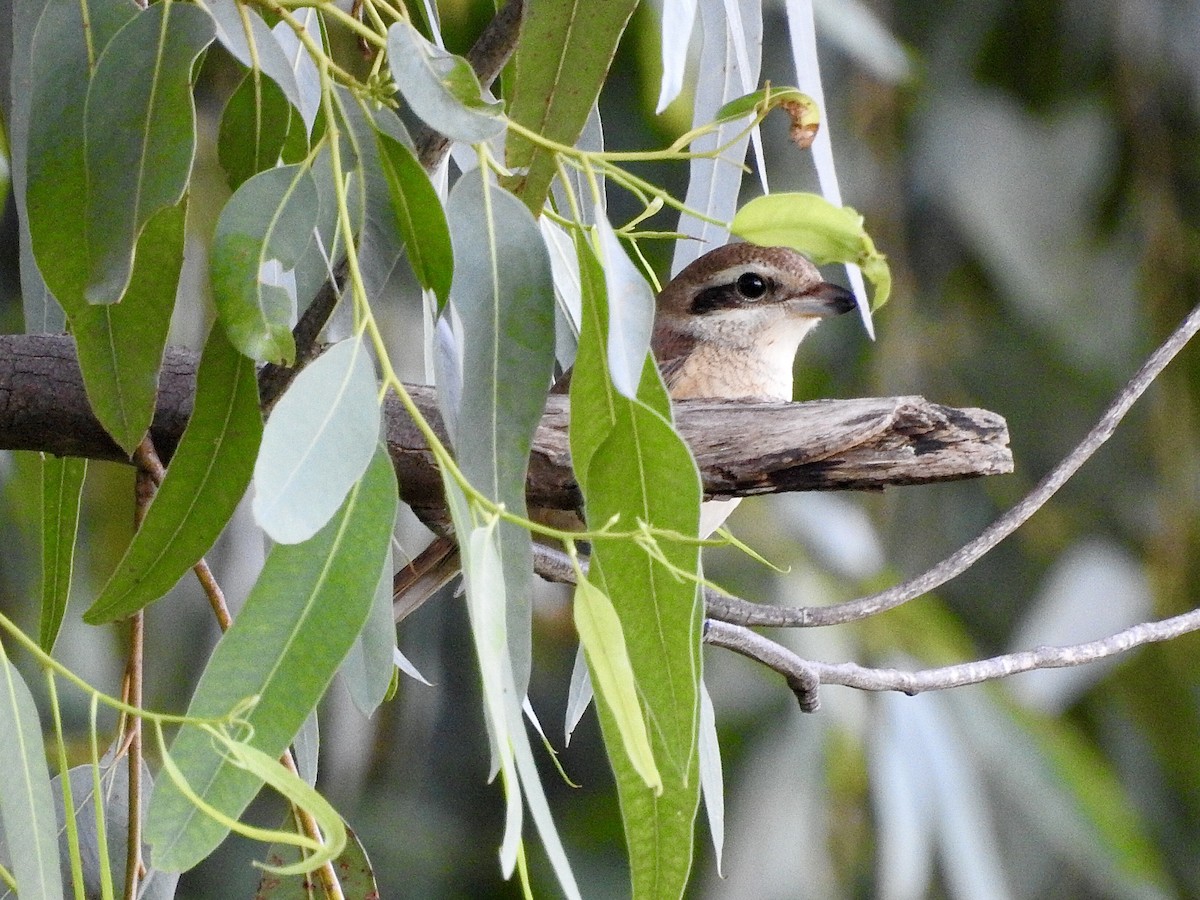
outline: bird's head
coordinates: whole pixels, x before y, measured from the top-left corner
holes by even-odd
[[[801,339],[822,320],[854,309],[854,295],[840,286],[824,281],[818,269],[802,255],[792,249],[740,243],[715,248],[683,269],[659,294],[654,341],[655,353],[676,396],[738,396],[791,399],[792,364]]]

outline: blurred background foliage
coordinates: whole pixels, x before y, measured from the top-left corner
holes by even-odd
[[[848,599],[920,571],[954,550],[1025,493],[1076,442],[1143,358],[1200,296],[1200,4],[1197,0],[907,0],[817,0],[817,26],[830,124],[843,192],[892,263],[897,285],[871,343],[850,316],[826,325],[801,348],[797,398],[920,393],[940,403],[990,408],[1008,417],[1017,473],[983,482],[893,490],[878,496],[798,495],[747,501],[731,522],[732,530],[786,571],[777,574],[733,552],[710,553],[707,573],[741,595],[770,602],[812,604]],[[1200,897],[1200,637],[1139,649],[1111,665],[1018,676],[1005,683],[907,699],[825,688],[821,713],[804,717],[781,682],[739,658],[707,650],[706,667],[722,741],[727,803],[723,880],[701,829],[694,897]],[[855,626],[775,636],[812,658],[912,668],[1085,639],[1192,608],[1200,594],[1200,440],[1196,411],[1200,348],[1186,349],[1109,443],[1028,526],[936,596]],[[435,686],[402,680],[398,697],[366,722],[336,686],[321,713],[323,786],[371,851],[384,897],[516,896],[496,866],[503,811],[499,788],[484,784],[488,756],[463,605],[447,597],[404,623],[400,645]],[[546,760],[544,779],[587,896],[626,895],[620,817],[594,717],[589,713],[560,760],[578,788],[564,785]],[[649,2],[634,15],[600,105],[610,149],[658,147],[687,128],[687,97],[658,118],[658,14]],[[148,613],[147,703],[174,709],[193,683],[217,633],[198,590],[187,580]],[[203,244],[229,191],[214,155],[215,124],[235,78],[211,53],[201,88],[202,135],[187,263],[196,289],[177,310],[172,340],[196,345],[204,324]],[[6,549],[0,574],[0,607],[35,628],[37,567],[35,467],[26,455],[0,453],[0,524]],[[75,601],[83,604],[110,571],[131,533],[131,470],[93,463],[86,488]],[[547,588],[539,603],[533,704],[557,747],[575,643],[564,596]],[[96,684],[115,690],[121,673],[118,637],[69,616],[59,655]],[[245,862],[262,849],[234,842],[180,882],[180,897],[251,896],[257,874]],[[211,560],[232,600],[243,598],[263,557],[246,515],[220,542]],[[408,286],[381,306],[407,379],[422,380],[420,307]],[[815,190],[811,161],[788,144],[782,121],[764,127],[772,190]],[[21,331],[12,204],[0,240],[0,316],[6,331]],[[767,2],[763,77],[781,85],[793,82],[782,3]],[[490,3],[441,2],[449,48],[463,51],[488,17]],[[641,172],[683,195],[687,171],[681,166]],[[265,800],[250,815],[273,826],[280,810]],[[405,524],[404,550],[420,549],[422,529]],[[646,247],[664,277],[669,245]],[[633,210],[612,196],[614,223]],[[665,214],[645,227],[674,228]],[[531,845],[535,875],[546,866]],[[82,735],[87,710],[74,709]]]

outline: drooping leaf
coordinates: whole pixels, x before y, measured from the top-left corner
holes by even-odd
[[[519,124],[561,144],[573,145],[580,135],[605,80],[621,36],[636,5],[636,0],[608,0],[602,4],[585,0],[548,0],[526,7],[514,64],[510,117]],[[555,171],[554,155],[514,133],[507,136],[507,162],[510,168],[528,170],[515,179],[512,189],[534,212],[540,212]]]
[[[803,110],[806,121],[815,126],[820,122],[820,110],[812,99],[796,88],[767,86],[732,100],[722,106],[714,115],[712,121],[716,123],[730,122],[748,116],[753,113],[765,102],[769,101],[769,110],[787,104],[795,104]]]
[[[213,326],[198,369],[195,407],[166,475],[120,563],[83,618],[93,625],[131,615],[165,594],[208,551],[228,521],[249,484],[254,459],[262,433],[254,362],[235,351],[218,322]]]
[[[118,31],[138,13],[135,7],[123,0],[96,0],[87,4],[88,21],[85,28],[82,14],[85,7],[74,0],[25,0],[14,11],[20,21],[37,21],[30,37],[29,91],[17,93],[28,98],[28,138],[24,145],[24,173],[19,166],[14,173],[26,179],[24,197],[32,252],[47,287],[68,314],[86,306],[84,295],[88,272],[87,176],[84,114],[91,74],[99,55]]]
[[[131,455],[151,426],[156,402],[159,372],[167,340],[183,260],[187,199],[178,205],[161,210],[148,221],[139,240],[133,273],[121,304],[89,304],[74,308],[69,317],[77,348],[79,363],[90,406],[102,425],[127,454]]]
[[[255,174],[274,167],[278,163],[291,127],[301,120],[276,83],[263,77],[256,78],[253,69],[245,77],[231,95],[222,113],[218,141],[218,159],[228,178],[230,186],[235,190]]]
[[[354,703],[365,716],[371,716],[386,697],[392,684],[396,667],[396,624],[393,617],[392,592],[394,569],[390,544],[366,626],[349,652],[341,673]]]
[[[620,619],[650,735],[654,759],[664,787],[657,797],[628,759],[620,729],[605,703],[597,706],[620,797],[635,896],[679,896],[687,882],[693,851],[693,825],[699,802],[698,743],[701,613],[694,582],[677,578],[672,570],[696,574],[700,560],[697,547],[660,538],[657,550],[671,568],[631,540],[595,540],[589,577],[610,597]],[[643,522],[686,535],[695,535],[699,526],[700,480],[689,450],[670,425],[668,398],[657,369],[648,358],[636,401],[617,392],[607,369],[608,317],[604,275],[590,246],[581,237],[579,247],[585,318],[571,388],[571,457],[584,494],[587,519],[594,528],[617,517],[619,530],[632,530]]]
[[[266,170],[246,181],[228,201],[219,219],[211,251],[211,276],[218,313],[237,349],[256,360],[291,364],[296,350],[291,332],[298,313],[293,270],[311,240],[320,210],[316,186],[309,171],[298,164]]]
[[[295,78],[298,90],[299,108],[306,132],[311,134],[318,116],[321,102],[320,76],[315,62],[296,32],[287,22],[281,21],[274,26],[272,33],[282,49],[287,63]],[[309,37],[320,47],[323,40],[317,10],[313,8],[302,8],[293,10],[293,16],[304,28]]]
[[[88,90],[85,118],[87,185],[87,302],[112,303],[122,298],[132,273],[135,247],[143,227],[156,212],[179,203],[188,185],[195,148],[195,112],[191,90],[193,62],[214,37],[213,20],[194,5],[161,3],[144,9],[115,35],[98,60]]]
[[[389,542],[397,504],[397,488],[389,457],[377,453],[360,482],[352,489],[338,515],[304,544],[275,546],[234,624],[218,643],[189,705],[189,716],[222,717],[251,696],[259,700],[243,717],[254,730],[249,745],[276,759],[290,743],[320,698],[366,621]],[[145,834],[153,849],[152,863],[168,872],[187,869],[209,854],[226,835],[226,828],[194,807],[169,778],[160,777],[153,796]],[[237,817],[259,790],[262,779],[229,763],[206,732],[187,726],[178,733],[169,753],[194,792],[231,817]]]
[[[71,584],[81,496],[88,463],[85,459],[63,458],[42,455],[42,509],[41,524],[42,590],[38,644],[48,653],[52,651],[66,611]]]
[[[430,126],[451,139],[471,143],[479,143],[499,134],[504,128],[502,105],[483,91],[473,70],[467,60],[444,51],[428,41],[408,22],[397,22],[388,29],[388,61],[398,89],[415,114]]]
[[[252,507],[257,521],[275,541],[291,545],[309,539],[333,516],[350,490],[359,481],[377,449],[380,421],[377,383],[369,353],[361,340],[353,338],[335,344],[301,372],[274,408],[266,426],[254,472],[255,495]]]
[[[199,0],[200,4],[209,12],[215,23],[217,41],[246,68],[257,67],[278,85],[290,103],[301,113],[305,110],[292,62],[285,53],[283,47],[255,9],[239,0]]]
[[[549,259],[533,216],[511,194],[486,181],[486,174],[477,169],[461,177],[450,193],[448,209],[456,265],[454,306],[462,318],[464,363],[461,404],[453,432],[459,438],[454,448],[461,469],[476,488],[514,513],[525,515],[525,483],[533,432],[540,420],[554,362],[554,293]],[[528,681],[530,661],[530,605],[532,553],[529,533],[513,523],[503,522],[497,527],[508,598],[508,636],[518,692],[523,695]]]
[[[59,866],[54,807],[37,710],[30,692],[0,645],[0,756],[5,762],[4,788],[0,792],[0,818],[20,896],[61,900],[63,894]]]
[[[381,895],[364,846],[351,828],[346,825],[347,842],[345,848],[333,863],[344,900],[377,900]],[[283,876],[267,871],[260,881],[254,900],[312,900],[312,876]],[[266,865],[277,868],[301,863],[302,857],[298,847],[290,844],[276,844],[271,847],[264,861]],[[290,817],[281,827],[285,829],[292,825]]]
[[[621,735],[624,748],[631,764],[649,788],[657,792],[662,791],[662,780],[657,770],[638,698],[637,689],[620,620],[608,597],[584,577],[577,584],[574,599],[574,619],[581,643],[586,652],[593,683],[601,700],[605,703]]]
[[[605,291],[608,302],[608,368],[613,384],[620,393],[631,399],[636,398],[649,350],[655,312],[655,297],[645,278],[626,255],[615,233],[604,216],[597,216],[596,226],[599,252],[605,279]]]
[[[707,689],[702,680],[700,695],[701,700],[698,737],[699,751],[699,772],[703,799],[713,847],[717,872],[721,875],[725,832],[724,783],[721,757],[713,705]]]
[[[891,276],[886,257],[878,251],[863,225],[863,217],[850,207],[836,206],[819,195],[807,193],[779,193],[756,198],[741,208],[733,219],[732,232],[747,240],[762,245],[788,246],[806,255],[817,265],[837,262],[858,264],[875,288],[872,308],[878,308],[887,302],[891,286]]]
[[[422,287],[435,292],[440,306],[444,306],[449,297],[453,270],[453,256],[450,233],[438,195],[425,171],[409,148],[382,132],[376,132],[381,168],[386,179],[399,232],[403,237],[412,269]]]
[[[318,710],[314,709],[305,720],[291,744],[298,774],[302,780],[311,787],[315,786],[318,774],[320,742],[320,734]]]
[[[685,70],[688,60],[688,51],[697,9],[697,0],[666,0],[662,5],[661,45],[662,75],[659,97],[656,106],[656,114],[660,114],[681,94]]]

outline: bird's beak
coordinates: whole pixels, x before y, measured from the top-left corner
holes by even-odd
[[[802,295],[793,299],[790,304],[794,311],[802,315],[824,318],[840,315],[856,308],[856,302],[853,294],[841,286],[828,282],[822,282],[816,287]]]

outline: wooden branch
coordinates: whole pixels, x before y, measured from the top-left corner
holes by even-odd
[[[708,496],[726,497],[799,490],[879,489],[891,485],[927,483],[1011,472],[1012,462],[1004,420],[997,414],[977,409],[956,409],[934,404],[917,396],[785,403],[687,401],[677,404],[677,426],[695,453]],[[40,450],[60,455],[129,462],[90,413],[70,336],[0,336],[0,449]],[[579,492],[569,465],[567,397],[550,396],[547,410],[536,435],[530,464],[529,499],[532,506],[574,510],[580,503]],[[428,447],[398,401],[390,397],[385,410],[387,439],[404,499],[421,515],[437,521],[442,508],[441,482]],[[151,434],[162,458],[170,459],[191,411],[195,378],[196,354],[170,347],[160,376],[159,404]],[[425,416],[441,430],[433,388],[414,386],[409,389]]]

